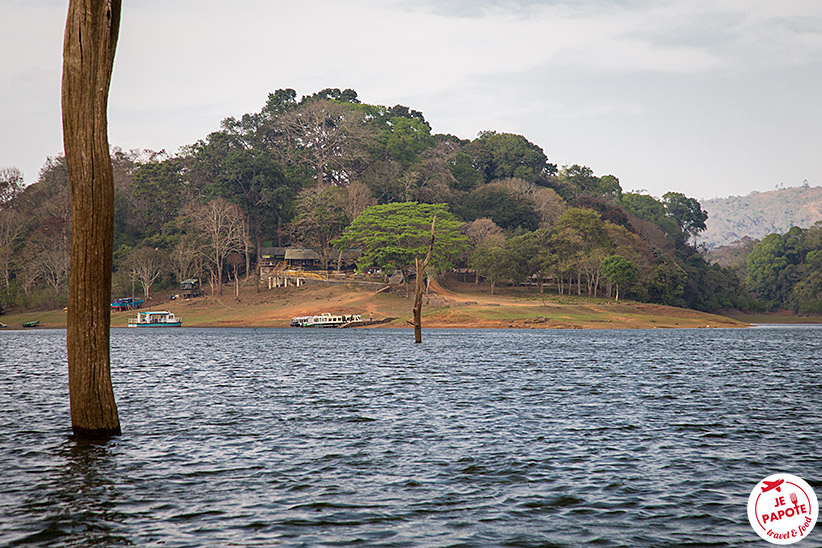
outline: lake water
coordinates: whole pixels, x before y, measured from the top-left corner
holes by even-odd
[[[409,330],[174,329],[158,331],[112,330],[112,373],[124,435],[101,444],[71,438],[63,330],[0,331],[0,546],[514,546],[765,546],[748,525],[746,499],[757,482],[778,471],[796,474],[822,493],[822,328],[793,326],[730,330],[555,331],[551,330],[423,330],[423,345],[415,345]],[[819,527],[801,546],[822,545]]]

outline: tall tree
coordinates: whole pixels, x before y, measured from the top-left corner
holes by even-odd
[[[393,117],[387,123],[388,127],[383,132],[378,139],[384,150],[386,156],[397,161],[405,168],[411,165],[420,153],[434,146],[435,142],[430,133],[430,127],[425,122],[415,118],[401,117]]]
[[[377,203],[368,187],[364,184],[354,180],[346,189],[346,196],[343,205],[344,213],[350,224],[366,207],[374,205]]]
[[[10,265],[16,243],[22,231],[25,218],[24,215],[13,209],[4,209],[0,208],[0,283],[8,290],[10,282]]]
[[[120,21],[121,0],[70,0],[64,39],[62,89],[62,109],[64,144],[70,182],[73,219],[67,329],[67,341],[71,419],[75,435],[86,437],[117,435],[121,430],[110,374],[110,311],[113,239],[114,196],[113,177],[107,133],[107,104]]]
[[[487,246],[491,245],[504,246],[505,242],[505,236],[503,230],[489,218],[480,218],[473,221],[466,226],[465,232],[469,239],[473,247]]]
[[[619,255],[612,255],[604,260],[601,265],[603,273],[610,282],[616,288],[615,301],[619,301],[620,286],[628,286],[637,280],[637,271],[635,265],[630,261]]]
[[[466,225],[465,230],[465,234],[469,239],[470,251],[465,258],[469,261],[472,253],[479,248],[485,248],[493,246],[500,247],[504,247],[506,239],[503,230],[489,218],[479,218]],[[474,268],[475,276],[475,283],[479,285],[480,272]]]
[[[549,224],[556,220],[565,210],[567,206],[565,202],[557,192],[550,188],[539,186],[535,184],[521,179],[513,178],[496,181],[509,190],[522,196],[522,200],[528,202],[533,202],[536,212],[539,216],[540,223]]]
[[[170,254],[170,261],[171,269],[178,283],[180,283],[195,276],[200,276],[203,250],[203,246],[195,234],[185,234],[179,241]]]
[[[5,204],[9,202],[23,190],[23,173],[17,168],[4,168],[0,169],[0,209]]]
[[[487,183],[498,178],[515,177],[532,182],[542,182],[546,176],[556,173],[556,165],[549,163],[543,150],[520,135],[490,131],[485,131],[475,140],[470,143],[466,150],[473,158],[473,163],[484,175]]]
[[[666,215],[673,220],[676,225],[687,238],[695,237],[702,231],[706,229],[706,222],[708,215],[701,207],[700,203],[696,199],[688,197],[681,193],[667,192],[661,197],[665,207]]]
[[[229,253],[242,251],[245,231],[244,224],[244,217],[239,207],[220,197],[205,204],[194,206],[188,215],[196,230],[202,235],[205,241],[206,255],[211,265],[212,285],[216,284],[218,294],[222,296],[222,280],[225,260]]]
[[[577,164],[569,166],[563,166],[558,176],[558,183],[560,188],[567,189],[573,195],[578,197],[583,195],[611,200],[617,200],[621,197],[622,193],[618,178],[612,175],[607,175],[600,177],[596,176],[590,167]]]
[[[520,282],[535,277],[541,294],[544,292],[544,282],[556,260],[555,254],[551,244],[551,232],[547,229],[543,228],[536,231],[527,233],[514,237],[508,242],[507,247],[512,259],[512,271],[514,281]]]
[[[534,230],[538,228],[540,218],[536,210],[536,204],[527,196],[500,183],[492,183],[481,186],[470,193],[465,197],[462,210],[464,218],[472,220],[484,217],[490,218],[499,226],[504,229],[514,229],[521,227],[530,230]]]
[[[127,257],[125,261],[127,266],[132,272],[134,277],[141,285],[144,291],[144,299],[148,302],[150,295],[150,289],[153,284],[168,268],[169,262],[169,258],[167,253],[161,250],[149,247],[140,247],[132,251]]]
[[[571,208],[564,212],[557,220],[555,225],[556,233],[559,243],[558,248],[565,248],[565,256],[573,256],[574,260],[577,279],[577,293],[581,295],[582,279],[586,275],[587,288],[590,296],[598,283],[601,262],[607,255],[603,256],[603,249],[608,243],[606,227],[600,216],[593,210],[581,208]]]
[[[780,297],[783,293],[779,275],[790,265],[785,257],[785,243],[782,235],[774,233],[767,236],[753,248],[747,259],[747,276],[746,281],[751,289],[755,292],[757,296],[769,303],[773,307],[780,303]]]
[[[248,148],[239,136],[224,131],[211,133],[206,139],[199,141],[187,149],[188,178],[210,198],[224,198],[238,205],[246,216],[246,226],[249,232],[248,238],[254,242],[258,261],[264,233],[279,232],[283,222],[288,218],[299,181],[285,176],[276,161],[272,151],[264,147]],[[246,270],[250,271],[250,254],[246,252]]]
[[[514,267],[511,252],[503,246],[495,244],[485,245],[476,248],[469,258],[468,265],[489,282],[490,286],[490,294],[494,294],[496,285],[499,281],[510,277]]]
[[[22,268],[29,283],[43,284],[50,290],[52,304],[57,305],[59,293],[65,289],[65,283],[68,278],[70,263],[70,236],[68,223],[57,217],[49,217],[43,221],[38,229],[33,232],[26,241],[26,245],[21,255]]]
[[[373,134],[363,123],[363,113],[344,103],[320,98],[312,98],[304,102],[297,108],[281,115],[276,122],[283,139],[279,148],[285,155],[284,160],[290,164],[295,164],[314,171],[316,183],[348,184],[358,172],[357,163],[365,158],[364,147],[373,140]]]
[[[316,186],[303,190],[298,196],[296,202],[296,210],[297,214],[293,224],[298,241],[304,245],[313,249],[319,253],[323,263],[323,268],[327,269],[333,254],[332,241],[339,237],[348,223],[345,211],[345,190],[339,187],[325,186]]]
[[[183,164],[177,157],[160,161],[152,161],[142,164],[133,175],[132,184],[136,205],[149,228],[155,231],[162,231],[166,223],[171,222],[175,218],[186,199],[187,189],[182,180]]]

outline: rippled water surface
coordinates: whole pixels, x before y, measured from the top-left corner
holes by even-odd
[[[113,330],[112,373],[124,434],[105,443],[85,443],[71,438],[63,331],[37,330],[0,333],[0,545],[75,546],[583,546],[736,546],[762,544],[746,520],[747,496],[758,481],[775,472],[793,472],[822,492],[822,329],[813,327],[763,328],[744,330],[604,331],[424,330],[422,346],[406,330]],[[816,529],[802,545],[822,545],[822,532]]]

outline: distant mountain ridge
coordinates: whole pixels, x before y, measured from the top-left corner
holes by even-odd
[[[735,196],[705,200],[701,200],[702,207],[709,215],[706,225],[707,229],[700,235],[699,241],[709,248],[730,244],[747,236],[760,239],[771,233],[784,233],[794,226],[806,228],[822,220],[822,188],[805,185],[764,192],[753,192],[746,196]]]

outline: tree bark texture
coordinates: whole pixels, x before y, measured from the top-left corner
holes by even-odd
[[[424,287],[423,278],[423,274],[429,263],[431,258],[435,238],[434,231],[435,233],[436,214],[432,220],[430,241],[426,257],[422,262],[418,258],[415,259],[416,273],[416,284],[415,299],[413,311],[413,318],[415,343],[421,343],[421,319],[422,299]]]
[[[76,436],[99,437],[119,434],[121,430],[110,375],[110,316],[114,199],[113,175],[107,133],[107,103],[120,20],[121,0],[70,0],[64,39],[62,89],[64,147],[70,182],[73,219],[67,325],[67,341],[72,429]]]

